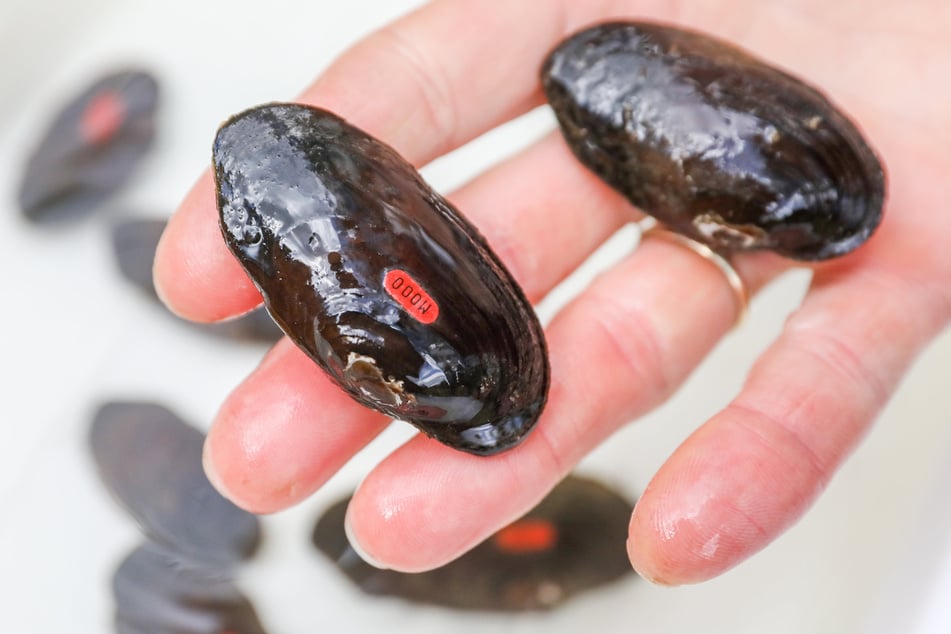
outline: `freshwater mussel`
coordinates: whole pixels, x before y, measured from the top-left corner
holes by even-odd
[[[637,22],[616,22],[593,26],[567,39],[550,54],[542,68],[542,83],[568,144],[580,161],[644,212],[654,216],[670,228],[721,251],[767,248],[792,259],[820,260],[843,255],[865,242],[880,222],[886,182],[881,165],[855,125],[818,90],[735,47],[707,35],[656,24]]]
[[[116,603],[115,634],[223,634],[266,634],[252,604],[236,585],[228,573],[180,559],[177,555],[153,543],[146,543],[133,550],[118,567],[113,578],[113,590]]]
[[[629,576],[633,571],[623,550],[633,503],[617,492],[595,480],[578,476],[569,476],[555,487],[541,503],[523,517],[502,529],[457,560],[431,571],[413,574],[378,569],[365,563],[351,547],[345,535],[344,520],[349,498],[337,502],[322,514],[312,534],[312,543],[361,589],[371,595],[399,597],[415,602],[467,610],[490,611],[520,611],[553,609],[575,596]]]
[[[476,229],[442,197],[429,188],[416,171],[391,148],[327,111],[302,105],[270,104],[240,113],[220,127],[213,154],[221,228],[227,244],[261,292],[269,312],[284,332],[357,401],[413,425],[446,445],[478,455],[492,454],[516,445],[534,425],[546,398],[549,379],[545,342],[537,317],[521,290]]]
[[[158,101],[158,83],[152,75],[139,70],[122,70],[101,77],[68,103],[56,116],[27,162],[18,197],[21,212],[32,221],[49,221],[74,218],[96,209],[128,180],[151,146],[155,133],[155,117]]]
[[[185,634],[265,634],[253,607],[234,582],[238,565],[254,553],[260,541],[259,519],[220,496],[204,474],[201,458],[204,435],[162,405],[141,401],[109,401],[96,411],[89,433],[90,448],[103,483],[139,523],[146,539],[121,562],[112,579],[116,606],[114,630],[120,634],[151,634],[162,632]]]
[[[202,464],[203,434],[163,406],[153,403],[137,401],[111,401],[102,405],[95,414],[90,430],[90,447],[103,483],[139,523],[146,536],[183,560],[223,569],[232,567],[253,554],[260,542],[260,527],[257,517],[237,507],[219,494],[206,477]]]

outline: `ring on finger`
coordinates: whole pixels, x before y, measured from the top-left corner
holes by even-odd
[[[745,318],[748,311],[749,294],[745,284],[740,276],[727,257],[719,253],[702,243],[679,233],[670,230],[653,218],[648,216],[637,223],[642,241],[648,238],[658,238],[684,247],[699,255],[719,269],[725,277],[734,297],[736,309],[735,327],[741,324]]]

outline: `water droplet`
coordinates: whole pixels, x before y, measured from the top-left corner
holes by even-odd
[[[243,229],[243,237],[245,242],[250,245],[257,245],[261,243],[263,238],[263,233],[259,227],[253,225],[249,225]]]

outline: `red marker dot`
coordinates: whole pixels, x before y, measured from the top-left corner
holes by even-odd
[[[557,538],[557,531],[555,527],[550,521],[538,518],[527,518],[515,522],[503,528],[493,536],[493,541],[498,549],[512,553],[524,553],[546,551],[553,547]]]
[[[126,110],[123,100],[117,92],[111,90],[107,90],[100,93],[93,98],[82,112],[79,123],[79,131],[82,139],[91,144],[102,144],[114,137],[121,127],[126,117]]]
[[[385,274],[384,286],[388,294],[408,313],[418,321],[424,324],[431,324],[436,320],[439,314],[439,307],[435,301],[419,284],[409,273],[399,269],[392,269]]]

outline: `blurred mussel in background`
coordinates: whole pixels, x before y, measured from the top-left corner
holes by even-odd
[[[139,546],[122,561],[113,578],[113,590],[117,607],[115,626],[117,634],[221,634],[227,632],[234,634],[263,634],[264,630],[252,605],[237,587],[229,574],[183,560],[173,553],[153,543],[147,543]]]
[[[122,507],[137,521],[147,541],[121,562],[112,582],[116,601],[116,628],[118,632],[217,634],[224,632],[253,634],[265,632],[252,606],[233,581],[239,565],[254,554],[261,540],[259,518],[233,505],[216,491],[203,472],[201,456],[205,436],[162,405],[133,401],[114,401],[103,404],[94,415],[89,434],[90,449],[102,482]]]
[[[443,567],[427,572],[410,574],[375,568],[364,562],[350,546],[344,531],[344,520],[349,497],[332,505],[319,518],[312,534],[312,543],[366,594],[399,597],[413,602],[476,611],[512,612],[553,609],[579,594],[633,575],[624,549],[633,502],[595,480],[569,475],[540,504],[522,518],[502,529],[471,551]]]
[[[19,205],[24,216],[31,221],[48,223],[81,218],[98,208],[116,191],[128,181],[151,146],[155,135],[159,88],[156,79],[148,73],[140,70],[123,70],[111,73],[95,81],[58,112],[27,161],[18,196]]]

